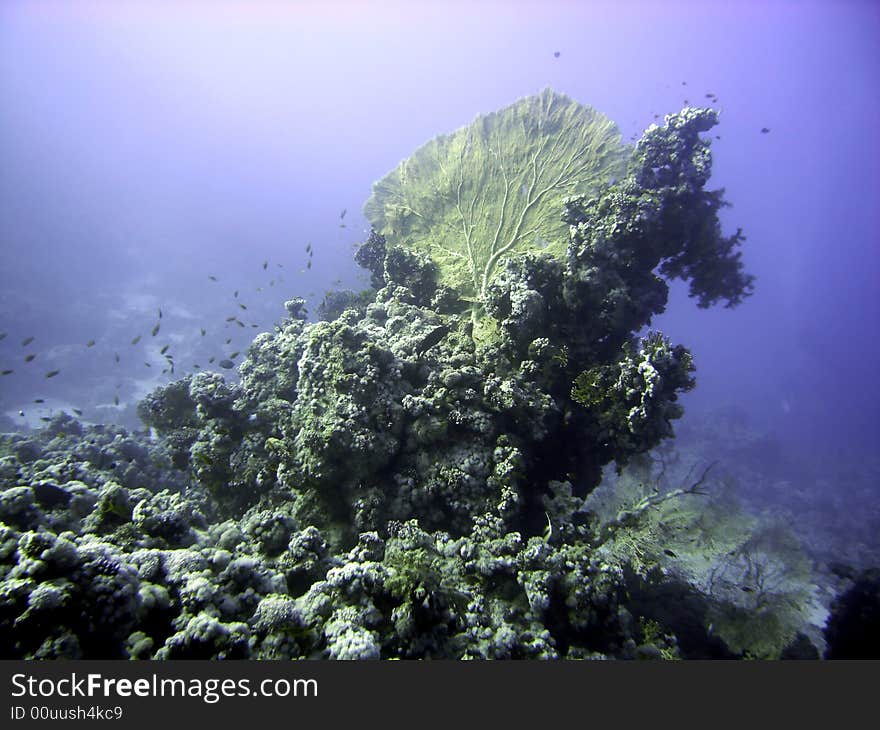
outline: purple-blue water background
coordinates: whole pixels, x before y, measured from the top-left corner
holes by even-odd
[[[667,313],[652,324],[694,351],[699,386],[685,397],[683,427],[717,411],[736,409],[754,431],[769,434],[791,463],[869,463],[880,445],[880,86],[880,5],[870,2],[543,2],[182,3],[4,2],[0,8],[0,328],[0,366],[16,370],[0,380],[0,409],[11,421],[39,425],[38,416],[76,406],[90,419],[132,423],[135,400],[168,378],[158,351],[166,343],[176,355],[177,375],[238,349],[285,314],[282,301],[301,294],[314,306],[331,286],[361,287],[365,280],[352,261],[352,247],[366,236],[361,211],[372,184],[427,140],[549,85],[609,115],[628,140],[661,115],[717,97],[721,114],[712,187],[724,187],[732,207],[722,212],[726,232],[745,229],[744,262],[757,279],[755,295],[737,309],[698,310],[676,284]],[[314,267],[305,270],[308,242],[314,246]],[[162,330],[149,336],[162,307]],[[240,314],[246,329],[225,319]]]

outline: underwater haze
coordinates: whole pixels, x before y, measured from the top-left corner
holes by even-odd
[[[4,2],[0,12],[0,570],[10,608],[0,615],[3,658],[423,658],[688,658],[880,655],[879,618],[853,630],[846,597],[865,584],[880,597],[880,184],[879,7],[873,2],[330,2]],[[668,604],[672,579],[676,590],[699,598],[700,616],[678,617]],[[44,574],[27,567],[36,543],[66,556]],[[511,228],[509,247],[486,242]]]

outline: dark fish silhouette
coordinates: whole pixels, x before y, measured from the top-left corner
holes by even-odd
[[[35,337],[31,336],[26,338],[21,342],[21,346],[25,347],[29,344],[34,341]]]
[[[74,414],[80,417],[83,415],[83,411],[77,408],[73,408],[70,410],[72,410]]]
[[[230,322],[235,321],[237,320],[237,316],[233,315],[226,318],[226,322]]]
[[[134,345],[139,344],[137,343],[141,340],[141,336],[139,335],[132,339],[131,344]]]
[[[208,277],[210,280],[215,282],[218,281],[217,277],[213,276],[214,275],[209,275],[209,277]]]
[[[421,357],[426,351],[436,345],[450,332],[450,328],[446,325],[440,325],[434,329],[427,335],[423,339],[415,348],[415,353],[417,357]]]
[[[234,298],[237,298],[239,293],[238,289],[237,291],[236,289],[234,293]]]
[[[236,319],[235,321],[237,325],[243,328],[245,327],[245,324],[239,320]]]
[[[7,334],[6,332],[2,332],[1,334],[0,332],[0,341],[1,341],[6,338]]]
[[[268,262],[266,261],[264,261],[262,265],[263,270],[266,270],[268,265]]]
[[[13,373],[15,371],[12,369],[5,369],[7,370],[0,371],[0,375],[1,375],[5,376]]]
[[[762,127],[760,131],[761,131],[762,134],[766,134],[770,132],[770,129],[766,127]]]
[[[238,306],[243,310],[247,310],[247,306],[241,303],[240,302]]]
[[[668,556],[674,558],[678,556],[670,549],[667,548],[662,551]]]
[[[229,359],[235,359],[240,353],[240,351],[235,351],[229,355]]]
[[[306,249],[305,249],[307,253],[311,253],[312,249],[312,246],[310,242],[308,243],[307,244]]]
[[[555,51],[553,55],[554,55],[554,58],[559,58],[561,54],[560,51]]]
[[[158,333],[160,329],[160,325],[158,322],[153,328],[151,332],[151,336],[155,337]]]
[[[45,377],[48,378],[52,378],[56,376],[60,373],[60,370],[52,370],[52,371],[47,372]]]
[[[41,404],[45,402],[44,399],[40,398],[34,399],[33,403]]]
[[[163,346],[160,351],[160,354],[164,355],[168,350],[170,346],[170,345],[167,344]]]
[[[311,258],[307,263],[307,269],[311,269],[312,263]]]
[[[36,356],[36,354],[28,354],[24,359],[25,362],[30,362],[34,360]]]
[[[205,328],[200,328],[200,330],[201,336],[205,336],[206,332]]]
[[[52,419],[51,417],[47,417],[43,416],[45,417],[41,417],[40,420],[47,423],[52,421]]]
[[[230,360],[226,359],[219,361],[219,366],[225,369],[230,369],[234,367],[234,363]]]
[[[343,209],[340,214],[340,219],[344,219],[347,212],[347,209]]]
[[[230,344],[231,342],[231,338],[228,338],[225,342],[225,344]]]
[[[162,317],[162,312],[161,308],[158,308],[158,318],[161,319]]]
[[[216,358],[213,356],[211,357],[210,357],[208,361],[209,363],[210,364],[214,362]]]
[[[118,395],[114,395],[114,405],[118,406],[120,402],[119,399]]]
[[[86,343],[86,347],[89,348],[94,346],[95,345],[95,341],[93,338]]]
[[[114,358],[116,363],[119,363],[120,361],[120,355],[119,357],[118,353],[114,353]]]
[[[145,366],[150,368],[152,367],[151,363],[147,362],[144,362],[144,364]]]

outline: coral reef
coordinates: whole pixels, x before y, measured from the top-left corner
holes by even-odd
[[[726,607],[752,617],[759,608],[704,582],[715,548],[663,575],[663,525],[695,534],[711,512],[679,509],[700,490],[688,482],[603,517],[594,496],[611,461],[620,469],[673,435],[678,395],[693,386],[691,353],[657,333],[634,338],[666,304],[666,278],[687,278],[699,305],[739,303],[752,286],[739,261],[740,234],[724,238],[717,219],[722,193],[704,190],[711,169],[708,143],[698,136],[718,121],[711,110],[686,109],[649,130],[628,157],[607,119],[549,90],[431,144],[379,184],[369,205],[378,225],[355,257],[371,274],[372,291],[327,296],[319,320],[308,323],[303,299],[287,301],[288,318],[252,341],[235,384],[212,372],[199,372],[153,391],[137,408],[149,434],[92,426],[62,415],[38,433],[0,438],[0,642],[9,657],[251,658],[678,658],[701,655],[699,641],[679,641],[680,624],[636,607],[634,576],[653,588],[673,584],[693,599],[699,621],[716,615],[717,634],[700,629],[719,654],[777,655],[797,635],[799,615],[782,607],[802,600],[803,565],[780,569],[774,555],[797,552],[781,537],[767,550],[753,528],[737,530],[721,519],[707,534],[728,534],[723,550],[762,551],[780,583],[764,593],[770,643],[736,634],[734,618],[721,628]],[[470,197],[463,242],[491,247],[462,266],[447,240],[455,190]],[[729,559],[717,581],[740,585],[751,558]],[[419,209],[439,185],[443,206]],[[477,209],[496,217],[476,225]],[[505,245],[484,239],[497,228]],[[690,556],[679,542],[665,550]]]

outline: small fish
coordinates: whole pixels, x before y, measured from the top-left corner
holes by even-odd
[[[746,586],[741,586],[741,590],[746,593],[753,593],[754,589],[750,587]]]
[[[310,242],[308,243],[307,244],[306,249],[305,249],[307,253],[311,253],[312,251],[312,246]]]
[[[25,362],[30,362],[34,360],[36,356],[36,354],[28,354],[24,359]]]
[[[235,359],[240,353],[240,351],[235,351],[229,355],[229,359]]]
[[[231,343],[231,339],[233,338],[228,338],[225,342],[227,345]]]
[[[31,336],[26,338],[21,342],[21,346],[25,347],[29,344],[34,341],[35,337]]]
[[[6,337],[8,333],[4,332],[0,333],[0,341],[1,341],[6,338]]]
[[[237,320],[237,316],[234,315],[232,316],[227,317],[225,321],[228,322],[236,321]]]
[[[168,372],[168,368],[163,368],[161,372],[163,374],[169,373]]]
[[[268,265],[268,262],[264,260],[262,266],[263,270],[266,270]]]
[[[677,555],[670,549],[667,548],[662,551],[669,557],[676,558],[677,558]]]
[[[194,369],[200,369],[201,367],[198,363],[194,363],[193,366]]]
[[[689,104],[689,100],[685,99],[684,98],[683,103],[686,106],[690,105]]]
[[[261,287],[257,287],[256,291],[258,292],[262,292],[263,290],[263,288]]]
[[[234,293],[234,298],[237,298],[239,293],[238,289],[237,291],[236,289]]]
[[[116,363],[119,363],[120,361],[120,355],[119,357],[118,353],[114,353],[114,358]]]
[[[306,269],[311,269],[312,265],[312,263],[311,258],[307,263]]]
[[[48,378],[52,378],[56,376],[60,373],[60,370],[53,370],[46,373],[45,377]]]
[[[40,417],[40,420],[47,423],[52,421],[52,419],[51,417],[47,417],[43,416],[45,417]]]
[[[119,405],[120,401],[118,395],[115,394],[114,397],[114,405],[117,406]]]
[[[147,362],[144,362],[144,364],[145,366],[150,368],[152,367],[151,363]]]
[[[45,400],[41,398],[34,399],[33,403],[41,404],[45,402]]]
[[[89,348],[93,347],[95,344],[96,342],[93,338],[86,343],[86,347]]]
[[[141,339],[141,336],[139,335],[135,337],[134,337],[131,342],[132,345],[135,345],[139,343]]]
[[[158,333],[160,329],[160,325],[158,322],[153,328],[151,332],[151,336],[155,337]]]
[[[210,275],[207,277],[212,281],[217,282],[218,280],[216,276]]]
[[[18,415],[19,413],[19,416],[23,417],[25,416],[25,412],[23,410],[19,410]]]
[[[251,323],[251,328],[258,328],[259,326],[258,324],[254,323],[252,325]]]
[[[214,362],[216,358],[217,357],[213,356],[208,359],[209,364],[210,364]]]
[[[717,140],[721,140],[721,136],[719,135],[715,135],[715,139]]]
[[[236,319],[236,324],[241,327],[244,328],[245,326],[245,324],[239,320]]]
[[[161,319],[162,319],[162,312],[161,308],[158,308],[158,318]]]
[[[206,329],[204,328],[200,328],[200,330],[201,336],[205,336],[206,333]]]
[[[341,228],[345,228],[347,227],[346,224],[342,223],[338,225]]]
[[[270,287],[274,286],[275,285],[275,281],[274,279],[270,281]]]
[[[83,416],[83,411],[77,408],[72,408],[73,413],[79,417]]]
[[[167,352],[170,346],[169,344],[165,344],[160,350],[160,354],[163,355]]]
[[[770,129],[766,127],[762,127],[760,131],[761,131],[762,134],[766,134],[770,132]]]
[[[344,219],[347,212],[347,209],[343,209],[341,212],[340,217],[340,219]]]
[[[706,93],[705,96],[706,98],[713,99],[715,98],[715,95],[712,93]]]
[[[219,366],[225,369],[230,369],[234,367],[234,363],[230,360],[226,359],[219,361]]]
[[[436,345],[450,332],[450,328],[446,325],[440,325],[432,330],[429,334],[425,336],[421,342],[416,346],[415,351],[416,357],[421,357],[427,350]]]
[[[241,303],[239,303],[238,306],[243,310],[247,310],[247,306]]]
[[[686,81],[682,81],[681,84],[682,85],[686,86],[687,84],[687,82]]]
[[[284,264],[278,263],[276,264],[278,268],[284,268],[283,265]]]
[[[559,58],[561,54],[560,51],[555,51],[553,55],[554,55],[554,58]]]

